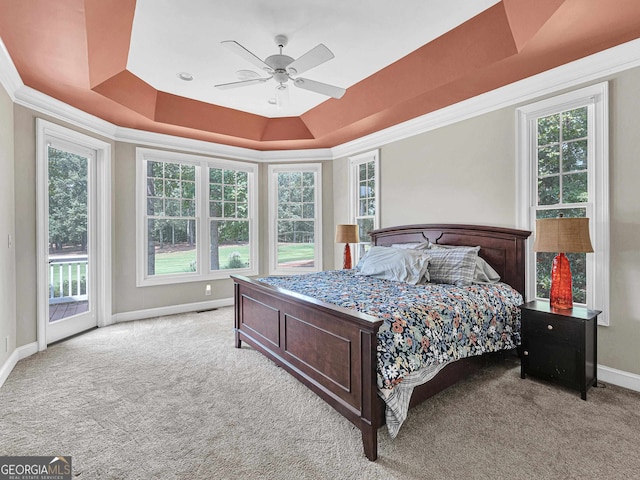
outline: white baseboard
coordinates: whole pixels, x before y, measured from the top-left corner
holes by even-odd
[[[161,307],[149,309],[118,313],[112,316],[113,323],[117,323],[150,318],[161,316],[205,310],[234,305],[234,298],[226,298],[217,300]]]
[[[597,374],[598,380],[603,382],[608,383],[629,389],[640,393],[640,375],[630,373],[601,365],[598,365],[597,370]]]
[[[38,352],[38,346],[37,341],[29,344],[19,347],[13,351],[13,352],[0,368],[0,387],[2,386],[19,360],[23,359],[33,354]]]

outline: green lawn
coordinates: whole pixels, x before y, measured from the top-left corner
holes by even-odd
[[[314,260],[314,244],[308,243],[303,243],[299,244],[280,244],[278,247],[278,260],[279,264],[296,261],[303,261],[307,260],[312,261]]]
[[[156,275],[171,274],[191,272],[191,262],[195,262],[196,258],[196,250],[165,253],[157,253],[155,259]],[[301,244],[281,244],[278,248],[278,255],[280,264],[293,261],[314,260],[314,244],[303,243]],[[240,255],[240,259],[245,265],[249,260],[249,245],[219,246],[219,256],[221,269],[227,268],[232,253],[236,252]]]

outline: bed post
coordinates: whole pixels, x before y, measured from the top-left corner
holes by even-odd
[[[235,348],[241,348],[240,329],[241,324],[240,311],[241,307],[240,288],[239,284],[234,282],[234,330],[235,344]]]
[[[377,393],[377,371],[376,367],[377,359],[377,328],[374,332],[361,330],[362,386],[362,401],[361,424],[360,428],[362,435],[363,446],[366,457],[371,461],[377,460],[377,435],[379,426],[382,424],[378,398]]]

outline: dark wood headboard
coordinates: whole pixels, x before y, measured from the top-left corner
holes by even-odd
[[[483,258],[499,273],[501,280],[513,287],[524,296],[525,284],[525,269],[526,239],[531,235],[529,231],[487,226],[452,224],[424,224],[383,228],[370,232],[373,244],[380,246],[389,246],[393,244],[421,242],[428,241],[438,244],[465,246],[480,246],[479,255]]]

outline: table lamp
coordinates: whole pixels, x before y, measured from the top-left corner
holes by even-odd
[[[565,253],[593,252],[589,234],[589,218],[569,218],[560,216],[556,218],[536,219],[536,237],[533,248],[534,252],[548,252],[557,253],[552,264],[551,276],[550,307],[564,310],[573,308],[572,283],[572,276],[569,261]]]
[[[350,247],[349,243],[357,243],[359,239],[358,236],[358,225],[354,224],[339,224],[336,228],[336,243],[345,243],[343,262],[343,269],[352,269],[352,264]]]

